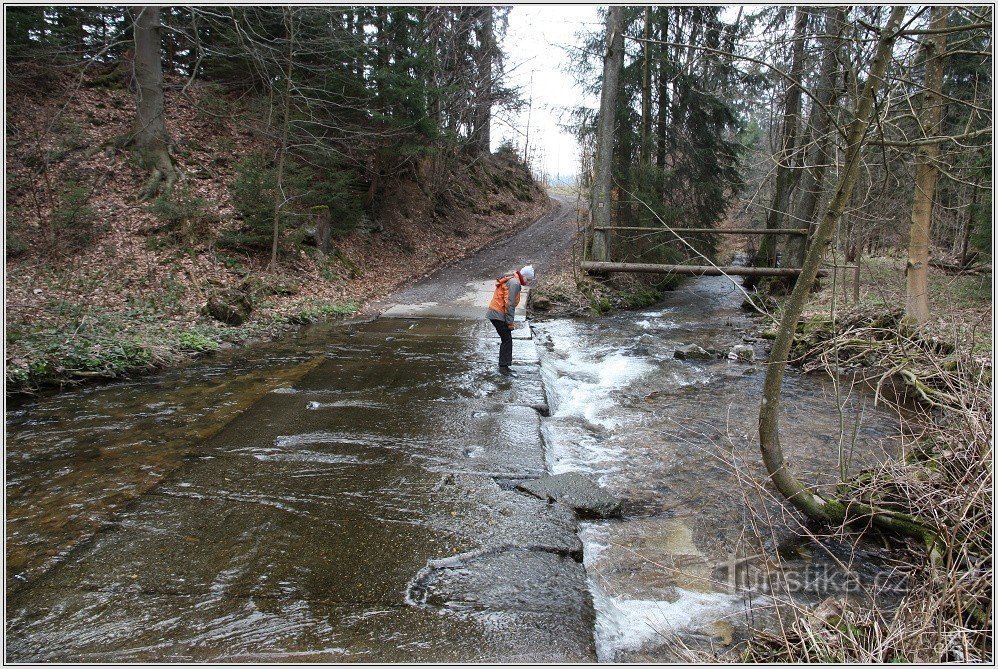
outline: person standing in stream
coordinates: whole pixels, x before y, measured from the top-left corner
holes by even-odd
[[[499,351],[499,367],[501,372],[508,373],[512,360],[512,331],[515,327],[514,317],[516,308],[520,300],[521,288],[534,280],[534,269],[532,265],[527,265],[518,271],[506,274],[496,279],[495,290],[486,315],[498,332],[501,341]]]

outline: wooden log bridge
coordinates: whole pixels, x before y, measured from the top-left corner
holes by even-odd
[[[764,267],[734,266],[717,267],[713,266],[675,265],[636,263],[624,263],[583,261],[580,265],[582,270],[592,274],[617,273],[623,272],[632,273],[648,273],[679,274],[701,276],[781,276],[786,277],[800,275],[801,269],[781,267],[776,268]],[[818,276],[827,276],[827,271],[819,269]]]
[[[651,234],[657,234],[671,232],[678,237],[680,233],[687,234],[727,234],[750,235],[809,235],[809,229],[787,228],[770,229],[758,228],[730,228],[726,229],[716,228],[677,228],[673,229],[650,227],[622,226],[601,226],[593,229],[605,231],[633,231]]]

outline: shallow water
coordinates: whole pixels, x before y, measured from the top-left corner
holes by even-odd
[[[252,348],[161,377],[80,390],[27,403],[8,418],[9,556],[7,615],[8,661],[581,661],[594,659],[592,611],[573,514],[498,483],[540,476],[545,469],[537,409],[545,401],[539,377],[515,384],[493,369],[489,322],[385,321],[313,329],[297,339]],[[519,346],[518,361],[530,363],[532,347]]]
[[[885,571],[875,549],[870,549],[859,567],[843,570],[836,561],[849,555],[847,548],[830,542],[823,548],[796,540],[793,521],[774,498],[759,494],[753,483],[767,481],[758,448],[757,418],[765,364],[730,361],[725,354],[736,344],[752,343],[758,359],[764,359],[767,342],[753,340],[753,323],[740,309],[741,295],[725,278],[703,278],[674,293],[656,309],[592,321],[557,320],[533,324],[551,404],[551,417],[543,424],[552,471],[586,471],[623,500],[623,518],[582,523],[585,562],[597,612],[596,645],[602,661],[670,659],[676,635],[687,646],[718,652],[748,635],[750,628],[772,625],[776,600],[815,604],[830,595],[846,595]],[[781,437],[787,457],[806,480],[819,485],[835,484],[839,475],[840,420],[851,474],[872,464],[896,446],[897,419],[875,409],[867,395],[836,398],[833,384],[818,376],[803,377],[791,371],[785,379]],[[688,343],[718,351],[722,358],[705,361],[675,360],[675,349]]]
[[[726,648],[772,618],[763,568],[806,584],[795,596],[807,602],[850,590],[837,561],[850,559],[843,547],[827,541],[824,548],[797,540],[777,501],[758,498],[749,480],[765,480],[754,437],[763,364],[728,361],[684,362],[673,358],[675,347],[692,342],[724,352],[753,329],[736,292],[722,279],[700,279],[646,312],[589,321],[555,320],[534,324],[534,341],[516,341],[516,378],[501,377],[494,368],[496,335],[487,321],[387,319],[313,327],[279,341],[233,350],[155,377],[82,388],[21,403],[7,412],[7,649],[9,661],[547,661],[668,659],[673,634],[687,645]],[[815,482],[835,483],[840,422],[852,436],[850,472],[859,470],[893,447],[896,424],[857,394],[840,411],[830,382],[788,374],[783,439],[788,456]],[[623,519],[579,522],[569,510],[515,491],[517,481],[565,471],[586,471],[623,499]],[[850,570],[861,583],[883,572],[877,551],[868,547]],[[775,517],[775,531],[754,542],[750,510]]]
[[[16,590],[59,560],[69,550],[111,521],[115,514],[182,465],[201,441],[210,437],[274,387],[294,381],[321,361],[318,333],[307,333],[286,340],[221,353],[209,359],[156,376],[80,388],[17,403],[6,412],[5,462],[7,511],[7,586]]]

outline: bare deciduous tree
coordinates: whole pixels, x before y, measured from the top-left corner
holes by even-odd
[[[935,163],[940,153],[939,141],[933,141],[918,146],[915,150],[915,189],[912,206],[910,236],[906,274],[906,315],[921,324],[929,319],[928,286],[928,273],[930,234],[933,202],[939,172]],[[918,116],[922,131],[926,137],[937,137],[941,134],[943,68],[945,55],[947,19],[950,9],[936,5],[932,10],[931,33],[922,36],[922,51],[925,63],[924,88],[921,96],[922,104]]]
[[[836,189],[817,229],[799,278],[785,307],[767,367],[759,418],[760,446],[764,463],[776,488],[791,504],[810,518],[825,522],[843,522],[849,514],[870,516],[873,521],[886,528],[931,540],[932,531],[901,515],[870,508],[848,508],[837,500],[822,495],[798,480],[784,456],[780,442],[779,421],[783,377],[798,321],[817,274],[822,257],[857,181],[863,148],[874,111],[874,100],[884,83],[886,71],[906,7],[894,6],[886,23],[879,31],[877,50],[847,133],[844,162],[840,170]]]

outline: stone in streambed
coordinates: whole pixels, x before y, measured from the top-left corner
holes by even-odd
[[[532,310],[544,312],[550,311],[552,304],[549,298],[538,295],[537,296],[531,295],[532,298],[529,305]]]
[[[735,345],[728,354],[728,359],[746,362],[751,362],[755,360],[755,352],[752,346],[746,345]]]
[[[711,352],[695,344],[678,347],[674,352],[674,358],[681,360],[708,360],[714,357]]]
[[[584,475],[574,472],[568,472],[552,476],[547,476],[519,484],[518,488],[539,498],[559,502],[573,509],[581,515],[605,518],[621,515],[620,500]]]

